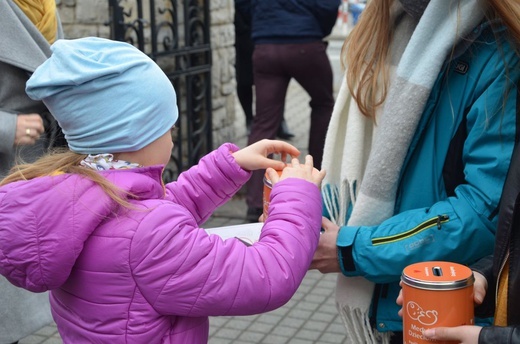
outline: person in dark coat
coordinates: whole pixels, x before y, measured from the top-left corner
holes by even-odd
[[[253,70],[256,100],[256,113],[254,117],[248,144],[264,139],[274,139],[282,122],[287,89],[290,81],[294,78],[310,96],[311,118],[308,147],[309,154],[313,156],[316,167],[321,166],[325,137],[334,104],[333,89],[333,72],[326,52],[327,44],[323,39],[331,33],[337,19],[340,0],[323,0],[318,2],[314,0],[236,0],[236,6],[241,13],[251,14],[251,36],[254,43],[253,62]],[[256,222],[262,211],[263,171],[255,171],[247,186],[247,196],[246,200],[248,207],[247,220]]]

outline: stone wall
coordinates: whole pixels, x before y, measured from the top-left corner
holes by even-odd
[[[234,0],[210,0],[211,25],[212,67],[212,99],[213,143],[215,148],[223,142],[236,142],[237,138],[245,136],[245,121],[241,112],[237,117],[236,110],[235,72],[234,67],[235,54],[234,49],[234,27],[233,23],[234,9]],[[56,0],[58,9],[63,26],[66,38],[77,38],[89,36],[94,36],[107,38],[110,36],[109,19],[108,0]]]

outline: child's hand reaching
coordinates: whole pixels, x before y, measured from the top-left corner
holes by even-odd
[[[243,169],[251,171],[261,169],[272,168],[278,170],[284,169],[286,165],[285,161],[288,154],[292,157],[298,157],[300,153],[297,148],[284,141],[272,140],[264,139],[248,146],[232,154],[237,162]],[[281,154],[281,160],[277,160],[266,158],[271,154]]]
[[[313,167],[313,159],[311,155],[307,155],[305,159],[305,164],[302,165],[297,158],[293,158],[291,164],[286,166],[283,170],[281,176],[274,168],[267,168],[266,172],[268,177],[270,181],[273,186],[278,182],[285,179],[290,178],[298,178],[303,179],[315,184],[319,187],[326,173],[324,169],[320,171]],[[258,221],[261,222],[265,221],[264,215],[262,214]]]
[[[326,173],[324,169],[320,171],[313,167],[313,160],[312,156],[308,155],[305,158],[305,164],[302,165],[297,158],[293,158],[291,164],[284,168],[280,177],[275,170],[271,168],[267,169],[267,173],[269,178],[273,185],[282,180],[289,178],[297,178],[304,179],[312,183],[313,183],[319,187]]]

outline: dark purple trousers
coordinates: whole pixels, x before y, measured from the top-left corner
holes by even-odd
[[[253,56],[253,66],[256,100],[256,113],[254,117],[248,144],[256,142],[262,139],[275,139],[276,134],[283,117],[286,94],[290,80],[294,78],[310,96],[311,115],[308,148],[309,154],[313,156],[315,167],[320,168],[322,159],[324,142],[334,103],[333,90],[333,72],[326,52],[327,44],[321,41],[317,42],[290,44],[256,44]],[[262,208],[263,179],[264,169],[254,172],[247,185],[247,195],[246,202],[250,208]],[[302,156],[299,161],[304,161]]]

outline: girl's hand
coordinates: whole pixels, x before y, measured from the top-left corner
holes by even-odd
[[[430,329],[425,330],[423,334],[429,339],[443,341],[453,341],[458,342],[462,344],[477,344],[480,332],[482,328],[478,326],[460,326],[456,327],[441,327]]]
[[[232,154],[239,166],[246,170],[250,171],[262,169],[272,168],[276,170],[280,170],[284,169],[286,165],[285,161],[288,155],[294,158],[299,156],[300,154],[299,150],[285,141],[271,140],[264,139],[248,146]],[[266,157],[271,154],[281,154],[281,161],[268,158]]]
[[[281,176],[274,168],[269,168],[266,170],[267,176],[273,186],[280,181],[289,178],[297,178],[304,179],[312,183],[313,183],[319,187],[326,173],[325,170],[320,171],[313,167],[313,159],[311,155],[307,155],[305,160],[305,164],[302,166],[297,158],[293,158],[291,164],[286,166],[283,170]],[[259,218],[258,222],[264,222],[264,215],[262,214]]]
[[[273,186],[279,181],[289,178],[298,178],[303,179],[315,184],[319,187],[326,173],[324,169],[320,171],[313,167],[313,159],[311,155],[307,155],[305,159],[305,164],[302,166],[297,158],[293,158],[290,165],[286,166],[283,170],[281,175],[279,176],[277,172],[272,168],[268,168],[266,172]]]

